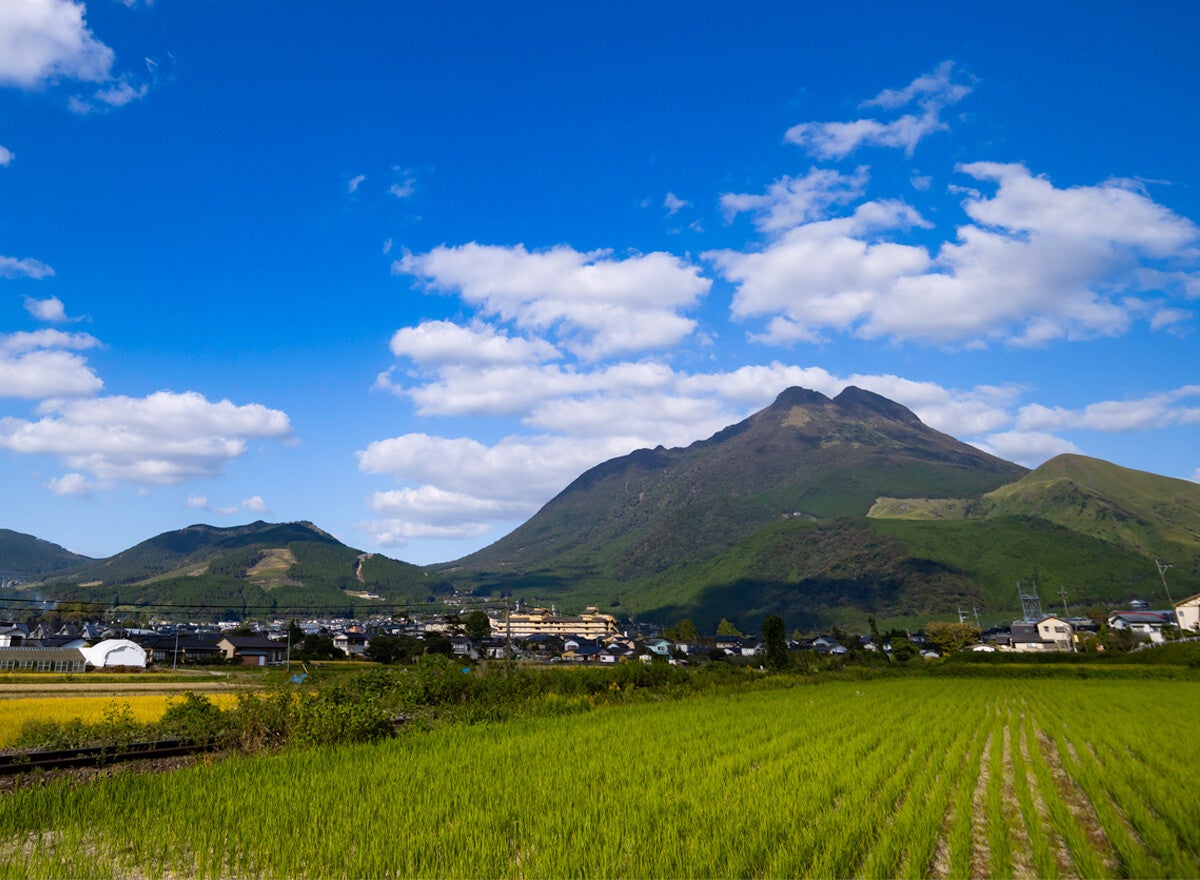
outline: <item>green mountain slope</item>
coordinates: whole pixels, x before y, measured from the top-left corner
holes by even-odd
[[[726,617],[751,632],[767,614],[781,614],[791,627],[821,629],[838,623],[864,629],[868,615],[889,624],[912,625],[977,609],[986,622],[1010,621],[1021,612],[1015,584],[1038,580],[1044,609],[1061,608],[1063,591],[1073,612],[1092,605],[1121,605],[1136,597],[1166,605],[1154,556],[1175,564],[1169,575],[1176,599],[1200,591],[1200,486],[1077,456],[1061,456],[1030,473],[925,427],[904,407],[854,388],[833,399],[792,388],[761,413],[685,449],[641,450],[588,471],[512,535],[456,564],[455,580],[485,593],[504,592],[536,604],[597,605],[619,614],[666,622],[691,616],[703,629]]]
[[[93,601],[111,605],[173,607],[202,614],[297,613],[308,610],[335,613],[355,613],[384,605],[427,602],[431,596],[450,590],[446,580],[421,568],[376,554],[366,554],[347,546],[309,522],[275,524],[260,522],[230,528],[196,525],[156,536],[114,556],[45,580],[37,586],[39,594],[63,600]]]
[[[28,580],[39,580],[44,577],[89,563],[93,561],[88,557],[73,553],[60,546],[30,535],[6,529],[0,529],[0,575]]]
[[[904,407],[862,389],[848,388],[833,399],[809,390],[794,388],[784,391],[771,406],[705,440],[681,449],[646,449],[603,463],[582,475],[526,523],[496,543],[453,564],[456,579],[465,578],[487,588],[531,587],[547,589],[566,583],[578,588],[645,579],[678,565],[712,558],[769,524],[783,520],[816,521],[865,514],[879,495],[936,495],[954,497],[985,492],[1018,478],[1026,471],[929,428]]]
[[[1131,548],[1147,556],[1195,558],[1200,551],[1200,484],[1130,469],[1081,455],[1062,455],[1055,457],[1021,479],[984,495],[982,515],[989,517],[1015,515],[1036,516],[1115,545]]]

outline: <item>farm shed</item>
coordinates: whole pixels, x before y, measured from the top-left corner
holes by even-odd
[[[81,650],[76,648],[71,649],[22,646],[18,647],[0,647],[0,672],[57,672],[80,673],[86,670],[86,660]]]
[[[89,664],[96,668],[117,667],[146,667],[147,653],[141,646],[127,639],[106,639],[93,646],[79,649]]]

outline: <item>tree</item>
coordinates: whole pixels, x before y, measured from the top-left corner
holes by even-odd
[[[491,633],[491,622],[487,614],[481,610],[473,610],[466,616],[464,625],[466,637],[473,643],[481,642],[490,637]]]
[[[688,644],[693,644],[699,641],[700,637],[698,630],[694,622],[689,618],[684,618],[675,624],[664,629],[663,633],[664,637],[672,641]]]
[[[364,657],[369,660],[385,664],[393,663],[400,658],[404,650],[402,643],[398,637],[386,635],[376,635],[370,639],[365,650]]]
[[[726,618],[722,618],[715,633],[719,636],[728,636],[741,637],[742,633]]]
[[[788,666],[788,657],[786,637],[786,628],[783,619],[771,614],[764,619],[762,627],[762,635],[766,656],[766,666],[779,672]]]
[[[959,622],[937,621],[925,625],[925,637],[928,644],[943,655],[959,651],[967,645],[979,640],[979,632],[973,625]]]

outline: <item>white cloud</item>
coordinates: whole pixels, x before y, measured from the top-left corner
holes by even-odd
[[[97,490],[105,490],[112,487],[108,484],[89,481],[80,473],[68,473],[59,477],[52,479],[45,486],[55,495],[85,499],[91,498]]]
[[[1200,483],[1200,468],[1197,468],[1191,476],[1190,480],[1194,482]]]
[[[1032,431],[1011,431],[989,435],[984,442],[975,444],[980,448],[991,453],[1031,468],[1035,468],[1046,461],[1060,454],[1071,453],[1080,454],[1081,450],[1069,441],[1048,433]]]
[[[731,311],[736,319],[779,313],[766,338],[774,342],[818,339],[825,327],[848,332],[874,311],[899,278],[923,275],[932,263],[924,248],[883,241],[872,241],[875,231],[928,224],[912,209],[900,202],[869,202],[859,206],[852,217],[815,222],[793,228],[760,252],[742,253],[728,250],[707,252],[701,257],[712,262],[726,279],[738,285]]]
[[[533,511],[527,502],[478,498],[462,492],[448,491],[428,484],[416,487],[375,493],[368,502],[373,512],[387,517],[414,520],[424,524],[460,524],[465,518],[480,517],[487,519],[512,519],[528,517]]]
[[[0,166],[4,167],[8,166],[15,157],[11,150],[1,145],[0,146]]]
[[[356,192],[359,187],[366,179],[366,174],[359,174],[351,179],[348,183],[347,188],[347,193],[352,194]]]
[[[1084,429],[1105,432],[1121,432],[1152,429],[1172,424],[1200,424],[1200,408],[1177,405],[1181,401],[1190,398],[1200,398],[1200,386],[1185,386],[1176,390],[1139,399],[1120,401],[1101,401],[1076,410],[1057,407],[1051,408],[1038,404],[1031,404],[1021,408],[1017,417],[1016,428],[1025,431],[1054,431],[1070,429]]]
[[[28,399],[83,396],[98,393],[104,384],[87,364],[86,358],[72,352],[97,347],[101,343],[94,337],[83,333],[69,334],[55,329],[0,335],[0,397],[12,397]]]
[[[549,343],[540,339],[526,339],[510,337],[486,325],[478,324],[466,327],[447,321],[425,321],[415,327],[402,328],[393,335],[390,344],[391,352],[398,357],[407,357],[423,367],[433,367],[449,364],[461,365],[516,364],[534,363],[558,358],[558,351]]]
[[[37,260],[29,258],[20,259],[6,256],[0,256],[0,277],[6,278],[27,277],[38,280],[55,274],[51,267]]]
[[[262,497],[257,495],[241,500],[241,507],[244,511],[261,514],[269,512],[269,508]]]
[[[568,437],[509,437],[490,447],[470,438],[440,438],[421,433],[414,433],[372,443],[357,455],[363,473],[387,474],[410,486],[433,486],[443,491],[501,503],[521,502],[530,513],[540,502],[560,490],[582,471],[611,455],[622,454],[631,450],[607,440],[588,442]]]
[[[767,317],[767,330],[757,338],[777,344],[819,340],[827,329],[868,338],[888,337],[937,343],[977,343],[998,338],[1015,345],[1041,345],[1056,339],[1081,339],[1125,333],[1133,319],[1147,312],[1152,326],[1171,326],[1185,315],[1162,306],[1162,297],[1191,297],[1200,287],[1200,228],[1137,191],[1117,182],[1060,189],[1020,165],[976,163],[960,166],[958,171],[998,185],[991,198],[966,189],[963,210],[973,222],[958,227],[956,241],[943,243],[933,257],[924,248],[894,241],[899,229],[928,225],[913,209],[896,202],[866,202],[857,208],[853,217],[814,222],[792,228],[759,252],[714,251],[704,254],[725,278],[738,285],[731,308],[734,319]]]
[[[114,59],[114,52],[96,38],[85,22],[85,5],[69,0],[17,0],[0,4],[0,84],[29,89],[62,79],[102,82],[108,80]]]
[[[667,216],[672,216],[678,213],[682,208],[690,206],[689,202],[678,197],[672,192],[668,192],[663,202],[663,206],[667,211]]]
[[[186,502],[187,507],[193,509],[208,510],[209,508],[208,497],[201,495],[189,495]]]
[[[379,546],[397,548],[406,546],[411,539],[443,539],[447,540],[476,538],[487,533],[492,527],[485,523],[461,523],[445,526],[440,526],[398,519],[391,518],[370,520],[358,523],[356,528],[372,537]]]
[[[918,112],[906,114],[888,122],[867,118],[846,122],[808,122],[792,126],[785,134],[785,140],[803,147],[812,155],[826,159],[842,159],[863,145],[901,148],[910,156],[918,142],[930,134],[949,128],[941,118],[942,111],[970,94],[971,86],[954,80],[953,63],[948,61],[943,63],[932,73],[918,77],[904,89],[883,91],[874,98],[864,102],[863,106],[892,110],[916,103]]]
[[[725,193],[720,196],[720,205],[727,219],[743,212],[755,213],[755,225],[760,231],[773,233],[824,218],[830,206],[849,203],[862,196],[869,176],[867,166],[860,166],[853,175],[845,175],[831,169],[811,168],[803,177],[795,178],[786,176],[771,184],[764,195]]]
[[[490,316],[497,316],[526,330],[558,332],[560,344],[580,357],[595,359],[618,353],[671,347],[692,333],[697,322],[678,314],[708,292],[712,281],[701,276],[698,268],[672,255],[660,252],[615,259],[609,251],[578,252],[564,244],[545,251],[528,252],[522,244],[511,248],[471,244],[452,247],[441,246],[421,256],[408,253],[393,264],[393,272],[422,278],[432,290],[458,290],[463,300]]]
[[[244,454],[250,440],[289,438],[292,433],[287,414],[255,404],[237,406],[226,400],[214,404],[195,392],[177,393],[161,391],[140,399],[120,396],[74,400],[51,400],[40,405],[38,421],[8,417],[0,419],[0,447],[18,453],[60,456],[72,469],[89,473],[102,481],[154,485],[169,485],[219,474],[228,462]]]
[[[66,314],[64,303],[56,297],[52,297],[42,300],[26,296],[24,300],[24,306],[27,312],[39,320],[49,323],[56,323],[75,322],[81,319],[71,317]]]
[[[392,170],[398,174],[400,179],[392,183],[389,187],[388,192],[394,196],[401,199],[405,199],[411,196],[415,191],[415,179],[411,169],[403,168],[394,165]]]

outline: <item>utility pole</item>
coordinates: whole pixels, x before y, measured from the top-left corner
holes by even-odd
[[[1174,615],[1174,605],[1165,578],[1165,571],[1173,566],[1171,564],[1163,562],[1155,557],[1156,566],[1161,579],[1168,602],[1173,615]]]
[[[1059,591],[1063,601],[1064,615],[1064,621],[1069,615],[1067,600],[1067,592],[1064,586]]]

